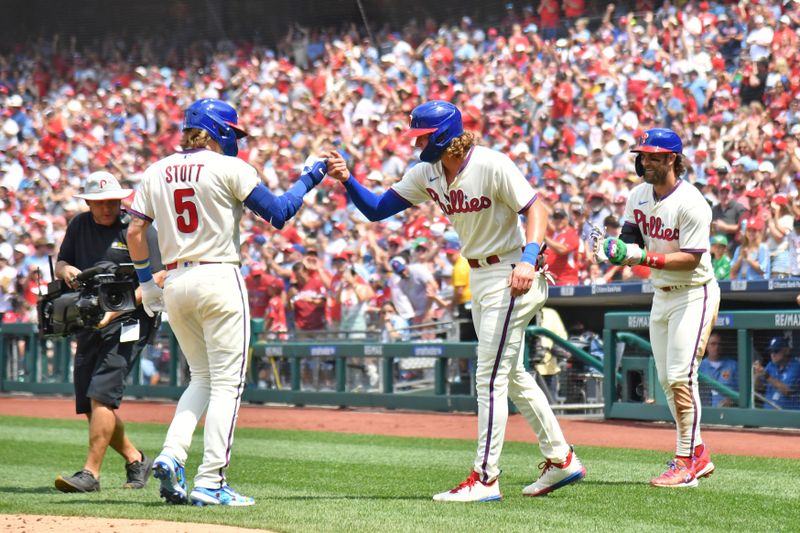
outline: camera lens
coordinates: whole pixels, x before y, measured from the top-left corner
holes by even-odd
[[[99,302],[103,310],[121,312],[130,311],[136,308],[133,283],[128,281],[116,282],[105,283],[99,286]]]
[[[119,293],[110,292],[107,296],[107,303],[109,306],[116,307],[120,306],[124,301],[125,299],[123,294]]]

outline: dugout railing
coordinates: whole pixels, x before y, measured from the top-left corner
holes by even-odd
[[[320,405],[473,412],[477,410],[475,395],[475,370],[476,344],[429,339],[412,342],[383,343],[377,340],[342,340],[320,339],[297,342],[266,341],[258,339],[263,330],[261,321],[253,320],[251,329],[253,333],[245,401],[256,403],[276,403],[294,405]],[[0,392],[22,392],[36,394],[72,394],[71,372],[75,341],[68,338],[40,339],[35,324],[5,324],[0,329]],[[143,366],[155,367],[148,354],[142,354],[131,371],[125,395],[135,397],[175,399],[179,397],[187,380],[188,370],[168,323],[163,323],[154,352],[160,360],[158,381],[150,382]],[[525,361],[528,365],[528,349],[536,335],[552,336],[555,342],[574,357],[584,359],[589,366],[600,367],[599,360],[544,329],[533,326],[527,329]],[[258,372],[266,364],[281,380],[280,387],[262,388],[258,386]],[[325,364],[329,364],[330,376],[325,386],[318,387],[306,380],[306,374]],[[603,401],[600,396],[595,404],[563,405],[563,401],[554,401],[556,410],[601,410]],[[357,387],[356,382],[363,381],[368,364],[375,364],[378,381]]]
[[[723,311],[719,313],[714,329],[724,340],[729,358],[735,359],[738,378],[736,387],[728,387],[703,374],[699,374],[699,385],[713,388],[730,401],[731,406],[717,407],[704,404],[702,408],[702,423],[758,427],[783,427],[800,428],[800,410],[782,409],[754,387],[753,364],[755,358],[766,359],[765,347],[771,337],[778,335],[792,337],[792,355],[796,358],[800,331],[800,311],[788,310],[764,310],[760,311]],[[605,314],[603,337],[605,350],[604,365],[605,418],[673,421],[657,377],[648,334],[650,314],[646,312],[630,313],[614,312]]]
[[[305,342],[266,342],[257,340],[259,322],[254,322],[250,371],[244,400],[256,403],[279,403],[293,405],[322,405],[451,411],[475,411],[474,375],[475,343],[425,341],[389,343],[361,341],[316,340]],[[542,328],[533,325],[527,329],[527,347],[532,346],[534,336],[545,336],[587,366],[602,371],[601,382],[605,417],[644,420],[672,420],[656,377],[649,342],[646,338],[649,313],[607,313],[603,333],[605,355],[603,361]],[[738,367],[748,370],[739,374],[738,386],[735,391],[701,374],[700,382],[717,390],[736,403],[734,407],[704,407],[702,421],[732,425],[800,427],[800,412],[764,409],[749,371],[758,345],[771,335],[797,330],[800,325],[800,311],[720,312],[716,330],[727,332],[734,341]],[[40,340],[35,324],[3,324],[0,328],[0,392],[26,392],[36,394],[72,394],[71,363],[74,346],[70,339]],[[158,384],[147,383],[140,368],[141,358],[132,371],[126,395],[136,397],[178,399],[186,381],[186,367],[168,324],[163,324],[160,342],[165,361]],[[309,387],[303,375],[315,361],[328,361],[331,380],[322,390]],[[282,387],[262,389],[255,385],[259,363],[277,364],[272,369],[284,372]],[[400,363],[424,360],[432,361],[428,380],[411,380],[401,372]],[[359,389],[353,387],[353,375],[364,374],[365,362],[377,364],[379,382]],[[454,379],[453,368],[462,370],[461,379]],[[562,405],[555,405],[556,410],[570,410]]]

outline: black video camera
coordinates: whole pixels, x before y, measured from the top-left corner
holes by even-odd
[[[102,262],[81,272],[76,278],[79,284],[78,289],[72,289],[62,280],[56,280],[48,284],[47,294],[40,297],[37,306],[40,335],[46,337],[57,337],[68,336],[80,331],[93,328],[102,320],[105,312],[128,312],[136,309],[134,274],[136,273],[132,264],[117,264],[109,262]]]

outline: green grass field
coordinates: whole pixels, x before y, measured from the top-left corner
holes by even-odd
[[[102,492],[91,494],[61,494],[52,487],[56,474],[71,474],[83,466],[87,435],[85,422],[26,418],[0,417],[0,513],[18,513],[153,519],[222,524],[279,531],[369,532],[548,531],[797,531],[800,527],[800,461],[715,455],[717,473],[692,490],[667,490],[650,488],[646,481],[661,471],[665,453],[581,446],[577,451],[590,472],[584,481],[541,498],[522,497],[520,489],[534,478],[540,455],[534,444],[507,443],[503,452],[501,486],[505,501],[482,504],[444,504],[431,502],[431,495],[457,484],[468,474],[474,451],[473,441],[424,439],[272,430],[238,429],[229,480],[234,489],[256,498],[257,506],[246,508],[201,508],[163,505],[153,479],[144,491],[123,490],[124,462],[113,450],[106,458],[101,479]],[[128,424],[128,431],[134,442],[151,455],[159,451],[166,428],[158,425]],[[190,481],[198,462],[201,441],[196,433],[187,471]]]

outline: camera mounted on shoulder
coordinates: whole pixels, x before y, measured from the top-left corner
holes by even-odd
[[[57,337],[68,336],[83,330],[95,328],[106,312],[128,312],[136,309],[135,290],[135,271],[132,263],[119,264],[103,261],[77,275],[78,288],[73,290],[62,280],[56,280],[48,284],[47,294],[40,296],[37,307],[40,336],[46,337]]]

